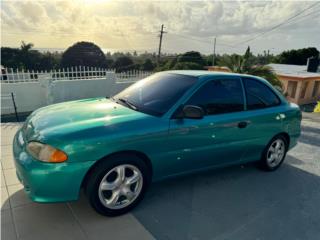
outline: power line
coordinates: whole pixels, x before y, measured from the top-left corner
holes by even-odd
[[[289,23],[288,25],[295,23],[301,22],[301,20],[306,20],[307,18],[305,17],[313,16],[317,17],[320,16],[320,15],[317,14],[320,14],[320,8],[317,9],[317,10],[304,15],[299,17],[299,18],[294,20],[293,22],[293,20],[287,23]]]
[[[308,10],[319,4],[320,4],[320,2],[316,2],[318,3],[313,4],[307,8],[294,15],[282,22],[263,32],[253,37],[238,43],[238,44],[233,45],[236,46],[247,43],[256,39],[282,26],[283,25],[287,24],[287,23],[296,18]]]
[[[196,38],[195,37],[181,34],[174,33],[170,33],[170,35],[172,34],[185,39],[199,42],[205,43],[209,45],[212,45],[212,42],[210,41],[203,40]],[[235,48],[234,46],[222,43],[217,43],[218,47],[219,45],[222,46],[223,46],[231,48]]]

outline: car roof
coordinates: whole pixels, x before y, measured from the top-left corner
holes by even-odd
[[[242,74],[235,73],[221,72],[214,71],[198,70],[173,70],[169,71],[165,71],[166,73],[170,73],[184,75],[197,77],[200,79],[201,79],[200,77],[204,77],[223,76],[231,76],[235,77],[236,76],[241,77],[246,76],[250,77],[254,77],[254,76]],[[203,79],[205,79],[206,78],[202,78]]]

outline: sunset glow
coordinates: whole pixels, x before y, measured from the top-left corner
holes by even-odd
[[[34,43],[36,48],[66,48],[76,42],[81,41],[93,41],[103,49],[114,51],[147,51],[156,52],[158,44],[158,34],[161,24],[165,24],[165,30],[169,33],[164,36],[163,47],[163,52],[181,52],[191,50],[195,50],[205,53],[211,53],[214,36],[218,37],[217,48],[217,53],[232,52],[243,52],[249,43],[255,53],[268,49],[273,52],[277,52],[287,49],[305,47],[306,43],[311,46],[320,48],[320,23],[319,6],[307,11],[295,21],[263,37],[245,44],[238,44],[270,28],[302,10],[315,2],[281,1],[261,1],[252,2],[230,1],[226,2],[214,1],[152,1],[77,0],[73,1],[2,1],[1,13],[2,35],[2,46],[8,46],[15,47],[19,46],[22,40]]]

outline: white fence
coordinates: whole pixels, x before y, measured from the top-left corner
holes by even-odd
[[[9,114],[14,113],[14,109],[12,101],[9,97],[13,92],[18,112],[28,112],[50,104],[66,101],[93,97],[110,96],[120,91],[135,82],[152,74],[151,72],[135,71],[131,71],[123,73],[117,73],[113,70],[96,68],[75,67],[75,68],[56,70],[46,72],[42,71],[20,71],[8,69],[2,69],[1,78],[1,114]]]
[[[125,72],[116,73],[114,69],[106,69],[91,67],[78,66],[76,67],[47,71],[37,71],[21,70],[9,68],[5,68],[1,69],[1,82],[4,83],[30,82],[38,82],[39,79],[48,78],[52,79],[53,81],[66,80],[94,79],[101,79],[105,78],[106,74],[112,72],[116,75],[117,81],[121,82],[125,82],[136,81],[145,77],[149,76],[153,72],[149,72],[137,70],[133,70]]]
[[[153,73],[150,72],[142,71],[133,70],[131,71],[124,72],[118,73],[116,73],[117,82],[130,82],[139,80],[148,76]]]

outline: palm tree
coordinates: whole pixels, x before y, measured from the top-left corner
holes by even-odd
[[[34,46],[33,43],[25,43],[23,40],[20,47],[20,48],[22,52],[26,53],[30,51],[28,50],[32,50],[30,49]]]
[[[222,57],[222,58],[218,63],[219,66],[223,66],[227,67],[233,72],[237,73],[248,74],[257,76],[262,77],[269,81],[272,85],[281,87],[282,85],[281,83],[274,72],[271,67],[264,65],[255,65],[253,60],[253,56],[251,52],[250,51],[250,47],[248,47],[244,55],[243,56],[235,54],[229,56],[229,55]]]
[[[20,64],[24,69],[30,69],[30,65],[31,67],[34,63],[31,56],[34,51],[32,48],[34,45],[31,43],[25,43],[23,40],[21,43],[20,49],[20,53],[18,57]]]

